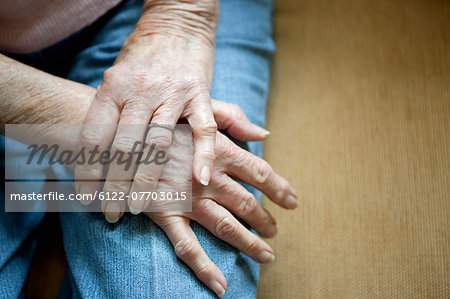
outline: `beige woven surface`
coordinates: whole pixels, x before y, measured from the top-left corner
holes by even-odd
[[[310,0],[277,0],[275,20],[278,49],[274,63],[272,90],[268,115],[268,127],[273,132],[265,146],[266,158],[276,170],[289,179],[299,192],[300,204],[296,211],[284,212],[266,199],[265,205],[278,220],[279,234],[270,243],[276,252],[276,262],[262,267],[259,298],[353,298],[357,297],[380,298],[450,298],[450,1],[424,0],[420,1],[340,0],[332,1]]]

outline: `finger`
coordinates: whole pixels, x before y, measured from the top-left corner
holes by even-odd
[[[219,129],[226,130],[228,134],[237,139],[243,141],[258,141],[266,139],[270,132],[250,122],[242,110],[238,105],[228,103],[215,100],[211,100],[214,116],[217,123]]]
[[[136,168],[136,162],[142,150],[144,138],[151,115],[153,111],[146,105],[132,102],[124,106],[116,132],[115,138],[111,148],[111,160],[103,190],[104,194],[108,197],[112,197],[115,193],[122,195],[121,200],[125,198],[123,195],[128,195]],[[126,207],[126,200],[118,201],[103,201],[102,206],[107,221],[114,223],[118,221],[125,211]]]
[[[210,100],[200,99],[198,98],[193,101],[190,108],[194,112],[188,116],[188,120],[192,128],[194,139],[194,144],[193,173],[195,180],[205,186],[208,186],[210,180],[215,158],[215,142],[217,127],[212,111]]]
[[[102,152],[108,150],[113,139],[119,117],[119,108],[114,101],[105,95],[100,87],[97,92],[82,126],[80,134],[80,147],[87,153],[94,151]],[[96,191],[100,190],[103,176],[103,165],[99,163],[88,163],[86,162],[80,165],[76,165],[74,174],[75,182],[75,186],[77,193],[86,194],[90,194],[92,199]],[[84,201],[83,204],[88,204],[92,201]]]
[[[155,221],[164,230],[174,247],[176,255],[193,270],[197,278],[210,288],[215,293],[220,297],[224,295],[227,288],[227,283],[225,277],[219,269],[209,258],[202,248],[189,224],[189,220],[185,218],[171,216],[170,218],[163,220]]]
[[[227,210],[212,200],[208,199],[203,199],[197,203],[197,206],[193,207],[193,219],[209,230],[214,235],[235,247],[240,251],[259,263],[270,263],[274,258],[273,251],[269,245],[247,229]]]
[[[174,130],[164,127],[159,127],[156,125],[167,125],[175,127],[182,111],[182,108],[167,107],[170,105],[164,105],[156,110],[153,115],[151,122],[152,125],[148,131],[143,152],[142,159],[145,159],[155,153],[160,153],[168,155],[168,150],[172,142]],[[147,165],[143,164],[139,164],[130,190],[130,194],[142,194],[142,192],[152,192],[156,190],[157,184],[165,164],[152,163]],[[128,201],[128,203],[131,213],[138,214],[148,208],[151,202],[150,197],[140,196],[135,197],[131,196]],[[162,159],[166,159],[164,156]]]
[[[215,184],[219,187],[214,200],[221,205],[238,216],[259,233],[262,237],[269,238],[274,236],[277,232],[275,219],[271,216],[269,212],[262,207],[253,194],[248,191],[240,184],[226,175],[221,176],[213,179]]]
[[[293,189],[287,181],[276,173],[266,161],[242,149],[233,144],[237,149],[230,151],[231,157],[225,160],[226,168],[226,173],[242,182],[246,183],[253,186],[261,191],[269,197],[272,201],[285,208],[292,209],[297,206],[297,195]]]

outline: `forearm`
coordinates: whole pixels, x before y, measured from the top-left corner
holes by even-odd
[[[1,124],[33,124],[44,123],[49,124],[60,123],[81,124],[84,117],[95,93],[95,89],[78,83],[57,77],[28,66],[0,54],[0,120]]]
[[[91,87],[57,77],[51,75],[13,60],[0,54],[0,118],[3,135],[4,124],[68,124],[81,125],[95,93],[95,89]],[[41,130],[46,126],[29,126],[25,129],[11,131],[9,136],[19,141],[27,143],[31,142],[44,143],[57,143],[66,148],[73,148],[78,140],[73,140],[68,132],[53,125],[48,126],[48,130]]]

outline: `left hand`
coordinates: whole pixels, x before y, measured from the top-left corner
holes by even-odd
[[[216,141],[216,154],[218,158],[214,168],[211,183],[206,187],[194,182],[192,186],[192,212],[164,212],[144,213],[164,230],[174,247],[176,255],[190,267],[198,278],[219,296],[223,295],[227,287],[226,279],[220,270],[209,258],[201,246],[190,225],[190,221],[194,220],[211,232],[212,234],[230,244],[259,263],[269,263],[275,258],[272,248],[258,236],[254,234],[238,221],[232,212],[252,227],[263,237],[273,237],[276,233],[276,223],[271,214],[259,204],[255,197],[234,179],[238,180],[251,185],[265,193],[274,202],[285,209],[294,209],[297,205],[297,195],[287,181],[276,173],[265,161],[240,148],[219,132]],[[158,188],[165,190],[173,190],[175,186],[170,186],[170,179],[179,173],[180,169],[172,164],[165,167],[167,179],[159,183]],[[184,144],[181,150],[177,156],[186,151]],[[157,201],[151,204],[159,204]]]

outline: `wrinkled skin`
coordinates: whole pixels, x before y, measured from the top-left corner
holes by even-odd
[[[261,190],[273,201],[282,207],[291,209],[296,207],[296,202],[292,197],[296,194],[286,180],[277,175],[265,161],[240,148],[219,132],[216,138],[216,153],[217,159],[210,182],[206,187],[194,181],[192,185],[192,212],[144,212],[164,230],[173,244],[177,256],[185,262],[194,272],[199,279],[211,288],[211,281],[218,281],[222,285],[226,286],[226,279],[215,264],[211,261],[203,250],[190,226],[190,220],[194,220],[206,228],[214,235],[230,244],[259,263],[267,263],[272,261],[274,257],[272,248],[260,238],[248,230],[234,217],[233,213],[243,220],[264,237],[273,237],[276,233],[276,223],[272,216],[259,203],[254,196],[231,177],[251,185]],[[188,135],[175,133],[173,146],[169,150],[172,161],[165,165],[156,190],[168,191],[177,189],[177,182],[172,178],[182,179],[183,174],[187,180],[190,176],[189,165],[189,154],[193,152],[192,142]],[[151,203],[149,208],[156,209],[155,203]],[[158,202],[159,208],[164,205]]]

